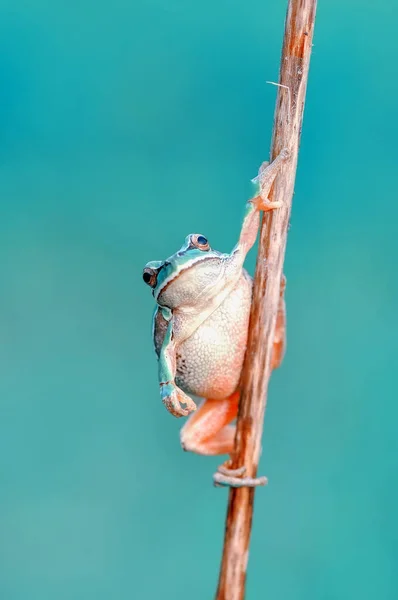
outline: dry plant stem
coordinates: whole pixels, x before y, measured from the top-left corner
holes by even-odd
[[[290,158],[282,168],[275,181],[269,200],[283,202],[283,207],[264,215],[262,225],[255,277],[248,343],[242,378],[242,394],[237,424],[236,447],[232,468],[246,467],[246,475],[255,479],[261,450],[261,441],[268,385],[271,372],[270,367],[280,286],[293,193],[312,42],[317,0],[289,0],[281,61],[279,83],[289,88],[290,92],[283,87],[278,88],[271,153],[271,159],[275,158],[284,147],[288,147],[291,153]],[[255,488],[230,488],[223,554],[216,600],[244,600],[245,586]]]

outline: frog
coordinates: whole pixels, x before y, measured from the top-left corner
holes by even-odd
[[[260,225],[260,213],[279,209],[283,203],[269,200],[270,191],[275,178],[289,157],[289,151],[285,149],[270,163],[263,163],[256,178],[252,180],[256,185],[256,193],[247,203],[238,242],[229,254],[213,249],[204,234],[194,233],[187,236],[181,248],[166,260],[148,262],[143,269],[142,279],[151,289],[156,305],[153,319],[152,336],[157,357],[160,395],[163,403],[169,412],[176,417],[190,416],[180,431],[180,442],[183,450],[203,455],[233,455],[235,434],[235,426],[231,424],[237,417],[240,393],[240,377],[245,357],[252,297],[253,280],[244,267],[246,255],[255,243]],[[279,367],[284,357],[286,344],[286,311],[284,295],[286,278],[282,275],[271,363],[272,370]],[[202,398],[199,408],[191,396]],[[255,481],[246,481],[247,485],[255,485]],[[223,473],[228,477],[228,469],[224,468]],[[231,472],[231,479],[237,474]]]

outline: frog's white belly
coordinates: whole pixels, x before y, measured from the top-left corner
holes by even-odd
[[[177,347],[177,361],[176,384],[187,393],[207,398],[220,399],[226,398],[234,392],[238,386],[246,348],[251,302],[252,280],[244,269],[242,275],[236,286],[223,302],[195,331],[192,335]],[[155,320],[155,345],[158,353],[164,336],[164,328],[159,321]]]

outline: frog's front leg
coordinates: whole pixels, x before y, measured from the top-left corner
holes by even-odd
[[[191,398],[182,391],[175,383],[176,363],[176,346],[173,333],[173,320],[171,315],[159,356],[159,361],[158,365],[159,371],[159,376],[160,394],[163,402],[169,412],[177,417],[187,416],[190,413],[196,410],[196,405]],[[186,404],[186,408],[182,408],[182,404]]]
[[[258,184],[258,190],[256,195],[247,202],[245,215],[240,235],[239,241],[233,253],[239,256],[242,263],[242,265],[246,255],[255,242],[259,228],[260,218],[260,211],[269,211],[281,207],[283,203],[277,202],[271,202],[268,197],[273,183],[282,166],[288,159],[290,155],[288,150],[284,149],[271,164],[265,163],[260,167],[258,176],[255,180]]]

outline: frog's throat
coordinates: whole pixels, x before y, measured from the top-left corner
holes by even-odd
[[[162,274],[161,280],[153,294],[156,301],[158,300],[159,296],[171,283],[175,281],[186,271],[196,263],[214,260],[214,255],[204,256],[203,251],[197,251],[201,253],[191,258],[187,259],[182,268],[181,268],[176,275],[173,268],[172,262],[168,263],[168,265],[164,267],[160,273]]]

